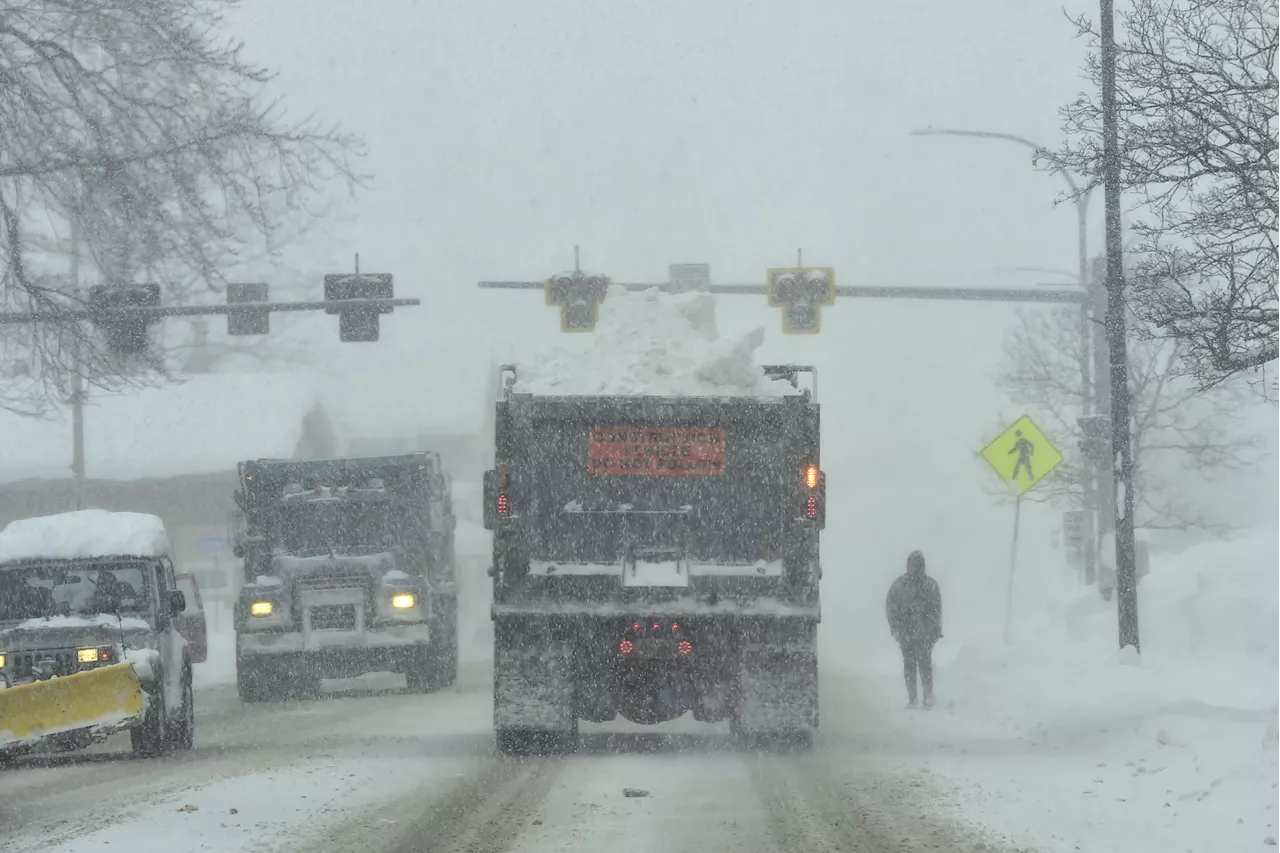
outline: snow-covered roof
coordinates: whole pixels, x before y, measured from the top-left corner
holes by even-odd
[[[158,517],[149,514],[91,509],[13,521],[0,532],[0,563],[32,559],[77,559],[107,556],[158,557],[169,553],[169,540],[163,523]]]
[[[317,402],[313,379],[307,374],[218,374],[200,376],[162,386],[111,393],[91,391],[84,410],[85,472],[89,479],[132,480],[234,471],[238,461],[252,457],[291,457],[302,435],[304,417]],[[52,418],[30,420],[0,410],[0,432],[7,448],[21,448],[21,453],[8,452],[0,456],[0,483],[33,478],[68,479],[72,450],[72,420],[70,410],[62,409]]]
[[[669,295],[655,289],[636,294],[613,285],[600,307],[599,321],[586,351],[554,348],[517,367],[516,392],[549,395],[730,396],[776,397],[800,393],[788,381],[768,379],[754,355],[764,341],[763,327],[736,338],[721,338],[717,331],[715,297],[704,293]]]

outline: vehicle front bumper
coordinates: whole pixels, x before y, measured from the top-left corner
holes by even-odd
[[[384,625],[356,632],[340,631],[271,631],[239,633],[237,637],[237,653],[243,657],[314,653],[318,655],[363,649],[374,650],[391,650],[431,644],[431,631],[426,623]]]

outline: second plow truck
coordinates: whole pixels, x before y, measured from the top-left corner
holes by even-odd
[[[58,752],[86,748],[118,732],[129,731],[134,753],[148,757],[191,748],[195,726],[192,665],[186,641],[179,633],[175,618],[184,610],[185,596],[177,587],[165,527],[158,517],[140,513],[86,510],[11,522],[0,534],[0,760],[32,752]]]
[[[792,393],[765,397],[548,396],[516,392],[515,367],[504,366],[503,397],[497,402],[495,468],[484,477],[485,525],[493,531],[494,723],[498,748],[508,752],[573,748],[580,720],[605,723],[619,715],[637,724],[657,724],[688,713],[701,722],[728,720],[738,737],[808,744],[818,725],[819,536],[825,522],[825,479],[819,461],[819,405],[797,379],[812,367],[765,366],[766,378],[790,382]]]
[[[381,671],[404,673],[409,690],[424,691],[453,684],[457,669],[457,596],[454,569],[454,527],[449,481],[435,452],[420,452],[396,456],[307,461],[259,460],[239,463],[240,489],[235,496],[241,515],[234,550],[243,559],[245,576],[235,611],[237,683],[243,701],[262,701],[291,695],[316,696],[321,678],[350,677]]]

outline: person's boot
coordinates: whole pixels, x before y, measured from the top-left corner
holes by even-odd
[[[913,693],[909,695],[909,700],[906,707],[909,709],[914,709],[918,707],[917,699],[916,695]]]
[[[924,700],[923,704],[925,709],[929,709],[935,706],[935,698],[932,692],[927,692],[924,696]]]

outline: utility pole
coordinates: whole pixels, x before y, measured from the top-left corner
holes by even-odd
[[[1100,0],[1100,31],[1103,144],[1103,174],[1106,224],[1107,302],[1106,328],[1110,366],[1112,445],[1116,513],[1115,529],[1116,591],[1120,647],[1140,651],[1134,537],[1132,462],[1125,306],[1125,286],[1121,224],[1121,171],[1116,93],[1116,70],[1117,54],[1113,0]]]
[[[84,509],[84,487],[85,465],[83,419],[84,385],[82,373],[81,338],[76,334],[72,346],[72,361],[71,394],[73,444],[71,469],[72,473],[72,501],[74,510]],[[71,289],[75,298],[80,299],[80,239],[78,214],[71,215],[70,236],[71,248],[70,267]]]
[[[1077,216],[1077,282],[1086,294],[1079,307],[1078,322],[1079,345],[1078,354],[1081,395],[1081,415],[1086,418],[1092,416],[1097,395],[1096,382],[1101,382],[1108,373],[1105,362],[1105,342],[1101,328],[1091,315],[1093,287],[1100,287],[1090,275],[1088,249],[1088,207],[1095,184],[1091,183],[1082,190],[1070,171],[1058,165],[1058,172],[1067,183]],[[1081,486],[1084,509],[1084,539],[1085,585],[1093,585],[1097,579],[1098,536],[1111,525],[1100,518],[1110,504],[1101,494],[1110,487],[1110,478],[1095,475],[1095,466],[1086,459],[1081,467]],[[1021,136],[999,132],[943,128],[911,131],[913,136],[949,136],[1001,140],[1021,145],[1048,159],[1052,159],[1047,148]],[[1101,414],[1102,407],[1099,401],[1098,408]]]

